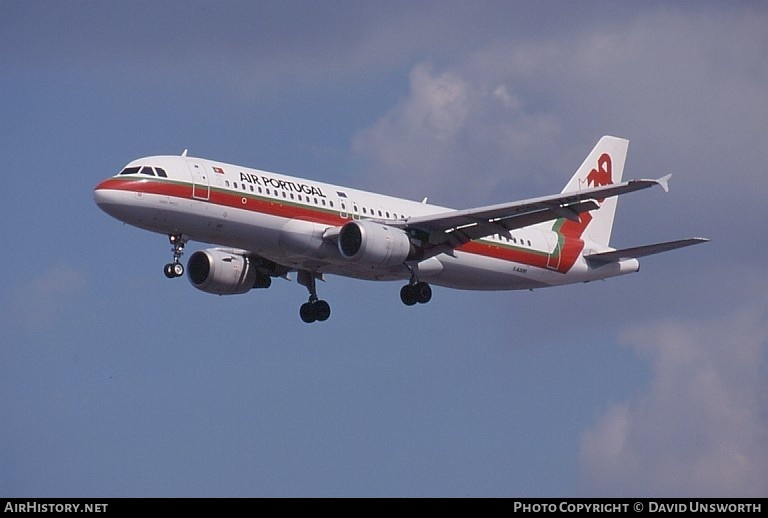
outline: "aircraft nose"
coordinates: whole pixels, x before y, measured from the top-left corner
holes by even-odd
[[[104,209],[104,206],[110,202],[109,192],[107,188],[108,180],[106,180],[101,182],[94,188],[93,195],[95,203],[101,208]]]
[[[126,198],[126,192],[116,188],[114,180],[108,179],[101,182],[94,188],[93,195],[94,200],[97,206],[106,213],[118,219],[123,220],[124,216],[129,204]]]

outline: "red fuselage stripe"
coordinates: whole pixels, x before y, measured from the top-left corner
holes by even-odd
[[[332,226],[341,226],[351,218],[341,218],[340,208],[322,207],[310,207],[288,199],[272,198],[247,192],[240,192],[205,186],[198,186],[198,197],[193,197],[193,185],[189,183],[170,181],[163,181],[146,178],[110,178],[99,184],[96,189],[127,191],[166,196],[188,200],[196,200],[222,206],[291,219],[297,219]],[[562,273],[568,272],[578,258],[584,246],[580,236],[559,234],[560,245],[553,255],[545,253],[476,240],[457,247],[459,251],[527,265]],[[200,199],[199,194],[204,191],[209,195],[206,200]]]

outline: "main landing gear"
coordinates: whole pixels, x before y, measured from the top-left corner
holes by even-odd
[[[424,282],[413,282],[402,287],[400,293],[401,300],[406,306],[411,306],[417,303],[425,304],[431,300],[432,294],[432,290],[428,283]]]
[[[400,294],[401,300],[406,306],[412,306],[417,303],[424,304],[428,303],[431,299],[432,295],[432,290],[428,283],[418,280],[416,271],[409,265],[406,262],[405,265],[411,273],[411,277],[409,283],[401,288]]]
[[[167,278],[173,278],[182,276],[184,273],[184,267],[180,260],[183,254],[187,238],[180,234],[171,234],[169,237],[169,241],[172,247],[173,257],[173,262],[165,265],[164,272]]]
[[[300,318],[306,323],[312,323],[316,321],[326,321],[330,316],[331,312],[330,305],[325,301],[318,298],[316,290],[316,279],[321,276],[305,270],[298,271],[298,283],[308,288],[309,294],[309,300],[300,307]]]

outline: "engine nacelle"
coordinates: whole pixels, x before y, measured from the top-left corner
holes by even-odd
[[[267,288],[271,283],[271,277],[258,271],[251,259],[240,254],[220,249],[207,249],[193,253],[190,257],[187,266],[188,277],[192,285],[204,292],[222,295],[237,294],[245,293],[254,288]]]
[[[339,231],[338,245],[339,251],[344,258],[356,263],[373,266],[392,266],[400,264],[409,259],[415,252],[408,236],[403,230],[367,220],[360,220],[347,222]]]

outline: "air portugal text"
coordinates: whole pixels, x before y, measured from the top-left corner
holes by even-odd
[[[240,181],[252,184],[260,185],[266,187],[271,187],[293,192],[302,193],[325,198],[326,197],[320,188],[307,184],[290,181],[281,180],[265,176],[260,177],[255,174],[248,174],[240,172]]]

